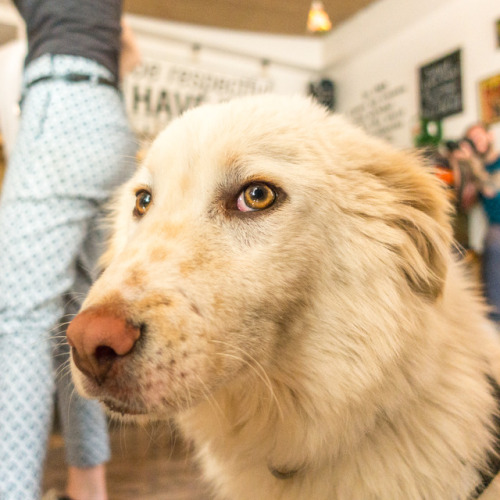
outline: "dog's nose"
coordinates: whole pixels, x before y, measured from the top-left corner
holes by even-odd
[[[74,362],[79,369],[88,376],[96,380],[97,384],[102,384],[116,360],[130,353],[140,336],[140,329],[129,322],[119,314],[110,313],[109,308],[92,307],[76,315],[67,330],[67,337],[72,350]]]

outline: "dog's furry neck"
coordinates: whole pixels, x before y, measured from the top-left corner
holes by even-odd
[[[419,343],[408,342],[405,348],[391,356],[379,350],[377,356],[387,356],[382,364],[364,367],[362,353],[342,353],[349,359],[344,372],[340,355],[337,367],[330,357],[322,357],[318,347],[325,348],[325,339],[333,339],[329,349],[341,349],[334,326],[329,333],[324,322],[325,330],[296,336],[285,350],[281,349],[275,366],[267,368],[267,380],[257,371],[231,383],[217,393],[213,399],[182,415],[181,424],[197,444],[208,474],[229,497],[234,484],[261,478],[262,498],[303,498],[309,483],[324,483],[325,499],[394,498],[395,493],[406,499],[437,498],[464,498],[463,491],[472,492],[481,482],[480,471],[484,470],[490,451],[492,421],[496,406],[487,377],[491,368],[481,355],[471,356],[475,349],[470,340],[452,337],[460,332],[450,323],[450,341],[438,343],[431,333],[419,332],[416,324],[413,335],[420,335]],[[289,479],[279,481],[269,471],[299,471]],[[343,331],[342,335],[357,336],[355,331]],[[432,324],[432,315],[425,318],[425,324]],[[384,373],[376,371],[377,366],[384,366]],[[256,496],[255,485],[249,489]],[[373,336],[382,334],[374,329]]]

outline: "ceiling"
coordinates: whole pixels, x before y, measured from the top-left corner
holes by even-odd
[[[229,29],[292,35],[307,35],[306,26],[308,12],[311,4],[310,0],[187,0],[183,1],[153,0],[124,0],[124,6],[125,12],[172,21]],[[332,22],[333,28],[376,0],[323,0],[323,4]]]

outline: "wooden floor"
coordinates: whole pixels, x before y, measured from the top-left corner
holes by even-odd
[[[108,465],[108,484],[109,500],[210,500],[209,488],[201,482],[199,471],[191,459],[191,452],[184,442],[164,426],[146,429],[132,426],[111,426],[110,433],[112,452],[112,458]],[[60,492],[64,491],[65,477],[64,448],[61,436],[56,431],[52,436],[48,453],[44,483],[44,491],[54,488]]]

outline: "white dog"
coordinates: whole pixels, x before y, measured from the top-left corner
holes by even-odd
[[[106,268],[68,330],[77,384],[84,394],[100,399],[113,414],[149,419],[173,418],[196,446],[206,476],[212,480],[217,497],[230,499],[343,500],[452,500],[477,498],[496,473],[496,462],[498,346],[482,302],[453,257],[446,193],[419,159],[372,138],[306,99],[263,96],[196,108],[171,124],[155,141],[137,174],[121,191],[115,207],[114,232],[104,263]],[[491,483],[485,494],[497,498]]]

